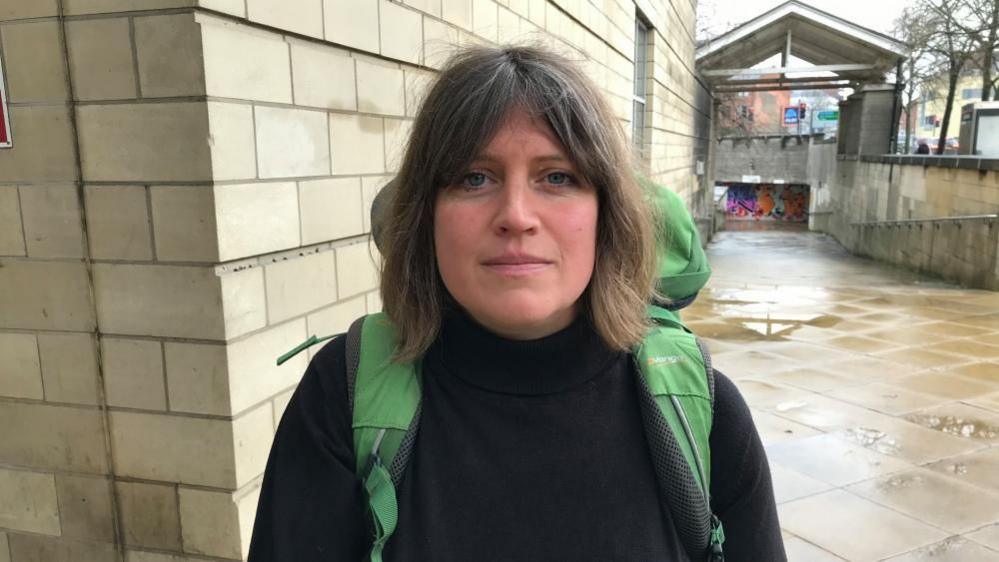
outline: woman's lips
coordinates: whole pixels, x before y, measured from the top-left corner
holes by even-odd
[[[546,262],[526,262],[524,263],[496,263],[484,264],[488,269],[497,273],[508,276],[523,276],[532,274],[548,268],[551,264]]]
[[[539,257],[529,256],[502,256],[484,261],[483,266],[496,273],[507,276],[521,276],[533,274],[543,270],[552,265],[552,262]]]

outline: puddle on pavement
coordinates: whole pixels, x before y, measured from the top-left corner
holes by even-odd
[[[866,448],[888,455],[897,455],[901,448],[895,439],[882,431],[874,429],[859,427],[847,429],[844,434],[852,441]]]
[[[822,315],[807,321],[803,324],[814,327],[821,328],[830,328],[838,324],[844,320],[841,316],[833,315]]]
[[[904,474],[902,475],[895,475],[879,481],[878,480],[877,487],[879,491],[889,493],[895,490],[918,486],[922,484],[924,480],[923,476],[916,474]]]
[[[954,463],[947,466],[947,470],[951,473],[957,475],[966,475],[968,472],[968,466],[964,463]]]
[[[766,337],[763,339],[773,339],[777,336],[782,336],[787,335],[800,325],[792,323],[766,322],[768,321],[760,322],[751,321],[740,323],[745,328]]]
[[[942,432],[964,438],[991,440],[999,439],[999,427],[977,419],[957,416],[915,413],[904,416],[905,420]]]
[[[704,337],[710,337],[721,340],[746,341],[784,341],[797,330],[806,326],[818,328],[828,328],[834,326],[843,320],[842,317],[832,315],[802,314],[789,313],[785,314],[772,314],[729,316],[723,312],[715,315],[726,328],[715,329],[705,333],[701,327],[695,328],[695,332]]]
[[[712,338],[742,341],[783,341],[795,331],[805,326],[817,328],[830,328],[843,321],[843,316],[825,313],[838,297],[824,287],[792,286],[783,286],[778,289],[772,288],[751,288],[739,289],[729,288],[707,289],[697,307],[703,318],[720,321],[730,329]]]
[[[808,406],[808,403],[803,401],[788,401],[779,403],[775,407],[776,412],[785,412],[801,408]]]
[[[726,305],[732,305],[761,303],[778,304],[783,306],[794,305],[824,303],[832,303],[836,302],[836,296],[832,294],[824,287],[800,286],[785,285],[778,288],[765,288],[729,289],[720,288],[714,289],[708,288],[706,296],[713,302]]]
[[[943,541],[920,549],[910,553],[905,559],[908,562],[956,562],[964,560],[976,560],[975,556],[984,554],[981,547],[960,536],[953,536]]]

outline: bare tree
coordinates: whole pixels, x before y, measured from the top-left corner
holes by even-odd
[[[912,151],[913,113],[917,103],[937,73],[935,66],[936,61],[928,49],[927,42],[930,34],[932,22],[919,13],[912,7],[906,7],[894,23],[894,35],[907,45],[906,60],[903,66],[902,114],[906,116],[904,152],[908,153]]]
[[[733,22],[722,14],[718,6],[718,0],[699,0],[697,3],[696,20],[696,38],[699,44],[704,42],[708,42],[734,28],[737,24]]]
[[[967,4],[967,8],[972,18],[970,25],[965,27],[964,31],[973,37],[977,48],[973,63],[982,71],[982,90],[981,99],[986,102],[991,98],[995,98],[999,93],[994,93],[999,85],[999,61],[996,56],[999,45],[999,0],[964,0]]]
[[[926,35],[919,37],[920,42],[925,43],[927,51],[936,61],[935,65],[946,78],[948,87],[945,108],[936,150],[936,154],[943,154],[945,146],[958,80],[975,53],[976,35],[968,33],[973,18],[967,0],[918,0],[916,7],[917,13],[924,19],[919,27]]]

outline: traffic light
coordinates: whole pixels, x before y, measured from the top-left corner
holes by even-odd
[[[807,105],[803,102],[801,102],[798,109],[799,116],[799,120],[804,120],[806,117],[806,111]]]

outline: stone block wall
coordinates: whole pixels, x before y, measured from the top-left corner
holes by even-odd
[[[69,67],[64,54],[64,29],[54,18],[56,7],[37,3],[4,3],[0,8],[0,46],[7,82],[15,148],[0,150],[0,288],[0,488],[0,560],[100,560],[114,555],[113,495],[106,415],[100,406],[103,402],[91,272],[85,261],[89,249],[81,203]]]
[[[999,220],[971,220],[889,223],[893,221],[999,214],[999,174],[993,163],[974,161],[977,167],[958,168],[958,158],[926,157],[916,164],[907,162],[912,157],[893,157],[831,158],[830,145],[816,146],[813,153],[811,229],[830,233],[852,252],[936,275],[950,281],[974,287],[999,290]],[[867,222],[883,223],[874,225],[858,225]]]
[[[638,10],[653,24],[643,169],[685,197],[695,209],[711,209],[708,178],[694,174],[696,160],[709,160],[710,97],[693,72],[695,3],[687,0],[287,0],[7,0],[0,5],[0,48],[11,105],[14,147],[0,153],[0,381],[0,562],[183,562],[189,560],[242,560],[246,554],[261,478],[273,433],[312,352],[276,367],[275,358],[313,334],[341,333],[355,317],[381,309],[377,291],[378,257],[368,238],[370,201],[396,170],[422,91],[449,52],[464,42],[529,41],[544,43],[577,58],[605,92],[626,130],[631,120],[635,18]]]
[[[267,325],[261,278],[257,304],[247,302],[255,286],[238,275],[225,279],[215,270],[231,248],[225,242],[272,236],[219,230],[230,225],[232,211],[215,204],[228,179],[256,180],[253,130],[250,105],[240,114],[207,99],[200,13],[178,2],[37,2],[8,2],[0,12],[0,42],[10,95],[14,148],[0,151],[0,343],[5,360],[0,375],[0,422],[6,430],[0,444],[0,552],[13,562],[158,559],[161,551],[228,559],[242,559],[255,505],[252,482],[259,481],[276,418],[298,376],[269,377],[270,356],[304,338],[304,328],[252,348],[258,361],[247,365],[246,343]],[[254,211],[240,209],[245,229]],[[257,379],[268,383],[247,395]]]
[[[652,101],[647,110],[646,122],[649,128],[646,137],[650,139],[642,164],[646,167],[651,178],[680,194],[685,199],[695,218],[709,221],[712,214],[713,172],[714,150],[710,143],[712,122],[713,100],[709,90],[694,70],[696,1],[681,0],[635,1],[636,6],[654,27],[652,34],[653,52],[651,58],[652,71],[648,73]],[[696,162],[704,162],[705,173],[700,175],[696,173]],[[625,7],[629,2],[619,0]],[[630,112],[623,117],[630,120]]]
[[[893,123],[896,123],[899,110],[896,104],[896,93],[893,85],[875,84],[865,86],[840,103],[839,153],[849,155],[881,155],[889,152],[893,136]]]

